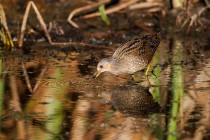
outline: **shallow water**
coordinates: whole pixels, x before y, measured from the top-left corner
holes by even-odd
[[[210,62],[208,56],[210,52],[207,46],[200,50],[201,46],[192,46],[194,50],[188,48],[179,40],[174,39],[171,51],[168,40],[163,40],[152,62],[157,66],[154,68],[155,77],[150,71],[149,76],[150,86],[143,75],[144,71],[133,75],[127,75],[115,76],[109,73],[102,74],[97,80],[92,76],[96,69],[97,62],[105,56],[109,56],[113,51],[111,50],[104,52],[100,50],[89,49],[73,50],[66,52],[54,49],[48,47],[42,50],[36,49],[25,54],[20,50],[15,51],[4,59],[3,69],[4,67],[2,83],[5,89],[2,102],[1,137],[5,139],[28,138],[27,139],[94,139],[129,139],[140,138],[163,139],[170,136],[174,137],[183,138],[200,137],[209,138],[209,105],[210,100],[209,91],[209,80]],[[34,91],[31,93],[26,83],[27,78],[23,71],[27,70],[29,80]],[[175,120],[176,127],[170,131],[170,126],[173,122]],[[96,53],[100,55],[96,59],[95,55]],[[171,112],[175,111],[176,112],[172,117]],[[39,46],[35,45],[30,48],[35,48]],[[177,103],[177,108],[173,108]],[[180,97],[174,97],[175,94]]]
[[[209,123],[210,119],[210,61],[209,57],[210,53],[208,38],[205,33],[190,36],[180,33],[165,33],[160,45],[153,59],[148,82],[144,75],[144,71],[137,72],[133,75],[125,75],[115,76],[109,73],[103,73],[97,80],[93,76],[96,70],[97,63],[103,58],[111,56],[116,48],[122,43],[139,33],[135,27],[125,27],[126,25],[100,28],[95,26],[95,21],[86,21],[89,27],[79,30],[73,29],[71,34],[71,30],[64,35],[64,37],[54,34],[53,39],[58,40],[73,40],[91,43],[96,45],[92,47],[75,45],[71,46],[51,46],[41,37],[30,39],[30,33],[24,49],[17,49],[10,52],[1,49],[1,61],[2,77],[0,81],[0,114],[1,118],[0,123],[0,139],[74,139],[106,139],[110,140],[123,139],[123,140],[136,139],[210,139],[210,128]],[[118,21],[122,20],[120,14]],[[100,21],[99,25],[104,25]],[[107,28],[110,30],[107,34]]]

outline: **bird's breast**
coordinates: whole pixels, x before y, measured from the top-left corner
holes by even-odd
[[[138,71],[145,69],[148,64],[148,62],[143,60],[139,60],[139,58],[128,58],[130,59],[126,59],[120,62],[119,68],[118,68],[120,73],[125,73],[132,74]]]

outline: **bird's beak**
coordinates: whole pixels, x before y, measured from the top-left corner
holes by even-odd
[[[94,77],[97,78],[101,73],[101,71],[98,71],[94,73]]]

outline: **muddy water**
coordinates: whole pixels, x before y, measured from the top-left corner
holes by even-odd
[[[153,60],[153,66],[155,77],[150,71],[149,76],[150,85],[144,76],[144,72],[139,72],[133,75],[125,75],[115,76],[109,73],[105,73],[96,79],[92,77],[96,69],[96,65],[99,60],[112,54],[113,50],[98,49],[79,47],[69,47],[61,49],[58,47],[52,47],[45,43],[31,46],[31,50],[25,53],[21,50],[17,50],[3,59],[4,77],[1,81],[5,88],[2,102],[1,135],[1,139],[85,139],[130,139],[139,138],[162,139],[170,137],[187,138],[196,138],[200,139],[209,137],[209,105],[210,99],[209,92],[210,66],[208,46],[199,46],[198,44],[189,46],[187,42],[184,43],[179,39],[174,38],[173,40],[162,40],[159,48]],[[32,92],[27,84],[27,81],[31,83]],[[178,97],[174,97],[175,93]],[[117,44],[112,45],[117,47]],[[39,50],[42,46],[42,51]]]
[[[1,90],[0,99],[0,113],[1,119],[0,124],[0,139],[29,139],[33,140],[44,139],[89,139],[106,139],[110,140],[123,139],[123,140],[132,139],[209,139],[210,135],[209,129],[210,101],[210,58],[209,60],[210,51],[208,41],[208,33],[186,35],[185,33],[181,33],[165,32],[160,45],[153,59],[148,82],[144,75],[144,71],[137,72],[133,75],[125,75],[115,76],[109,73],[105,73],[96,79],[93,76],[96,70],[97,63],[103,58],[111,56],[116,48],[121,44],[134,36],[140,34],[144,28],[144,33],[151,32],[150,27],[141,28],[137,28],[135,24],[143,24],[141,18],[137,18],[135,12],[130,12],[127,17],[136,17],[130,19],[120,14],[115,16],[111,15],[112,19],[116,24],[110,27],[105,26],[98,17],[97,20],[89,20],[81,22],[82,26],[88,26],[81,29],[73,29],[67,25],[56,25],[51,32],[54,41],[73,41],[84,42],[92,44],[94,46],[82,46],[78,45],[66,46],[51,46],[42,36],[37,33],[28,33],[24,47],[24,49],[17,49],[11,52],[1,50],[1,62],[2,76],[0,83]],[[155,22],[149,14],[144,21],[148,25]],[[65,33],[61,35],[60,34],[61,28]],[[131,19],[137,19],[129,23]]]

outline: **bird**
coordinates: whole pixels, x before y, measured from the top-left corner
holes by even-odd
[[[151,92],[149,91],[149,87],[145,87],[138,85],[140,84],[134,83],[129,82],[122,85],[118,85],[111,88],[107,88],[101,91],[98,96],[99,96],[100,100],[101,103],[104,104],[113,106],[116,110],[126,115],[134,117],[146,116],[150,114],[156,113],[160,113],[163,111],[160,105],[153,96]]]
[[[111,105],[113,105],[115,109],[119,111],[124,114],[135,117],[141,116],[145,116],[149,114],[161,112],[161,108],[160,104],[156,101],[155,100],[149,90],[149,88],[140,86],[137,84],[124,84],[126,85],[122,85],[114,87],[113,89],[107,90],[109,92],[110,90],[111,94]]]
[[[102,59],[97,65],[97,70],[94,75],[97,78],[101,73],[105,72],[109,72],[115,75],[126,74],[132,74],[138,71],[145,69],[148,65],[152,59],[160,43],[161,39],[161,31],[151,34],[143,35],[136,37],[126,42],[116,49],[112,57]],[[148,68],[146,72],[145,76],[146,75],[149,69]]]

